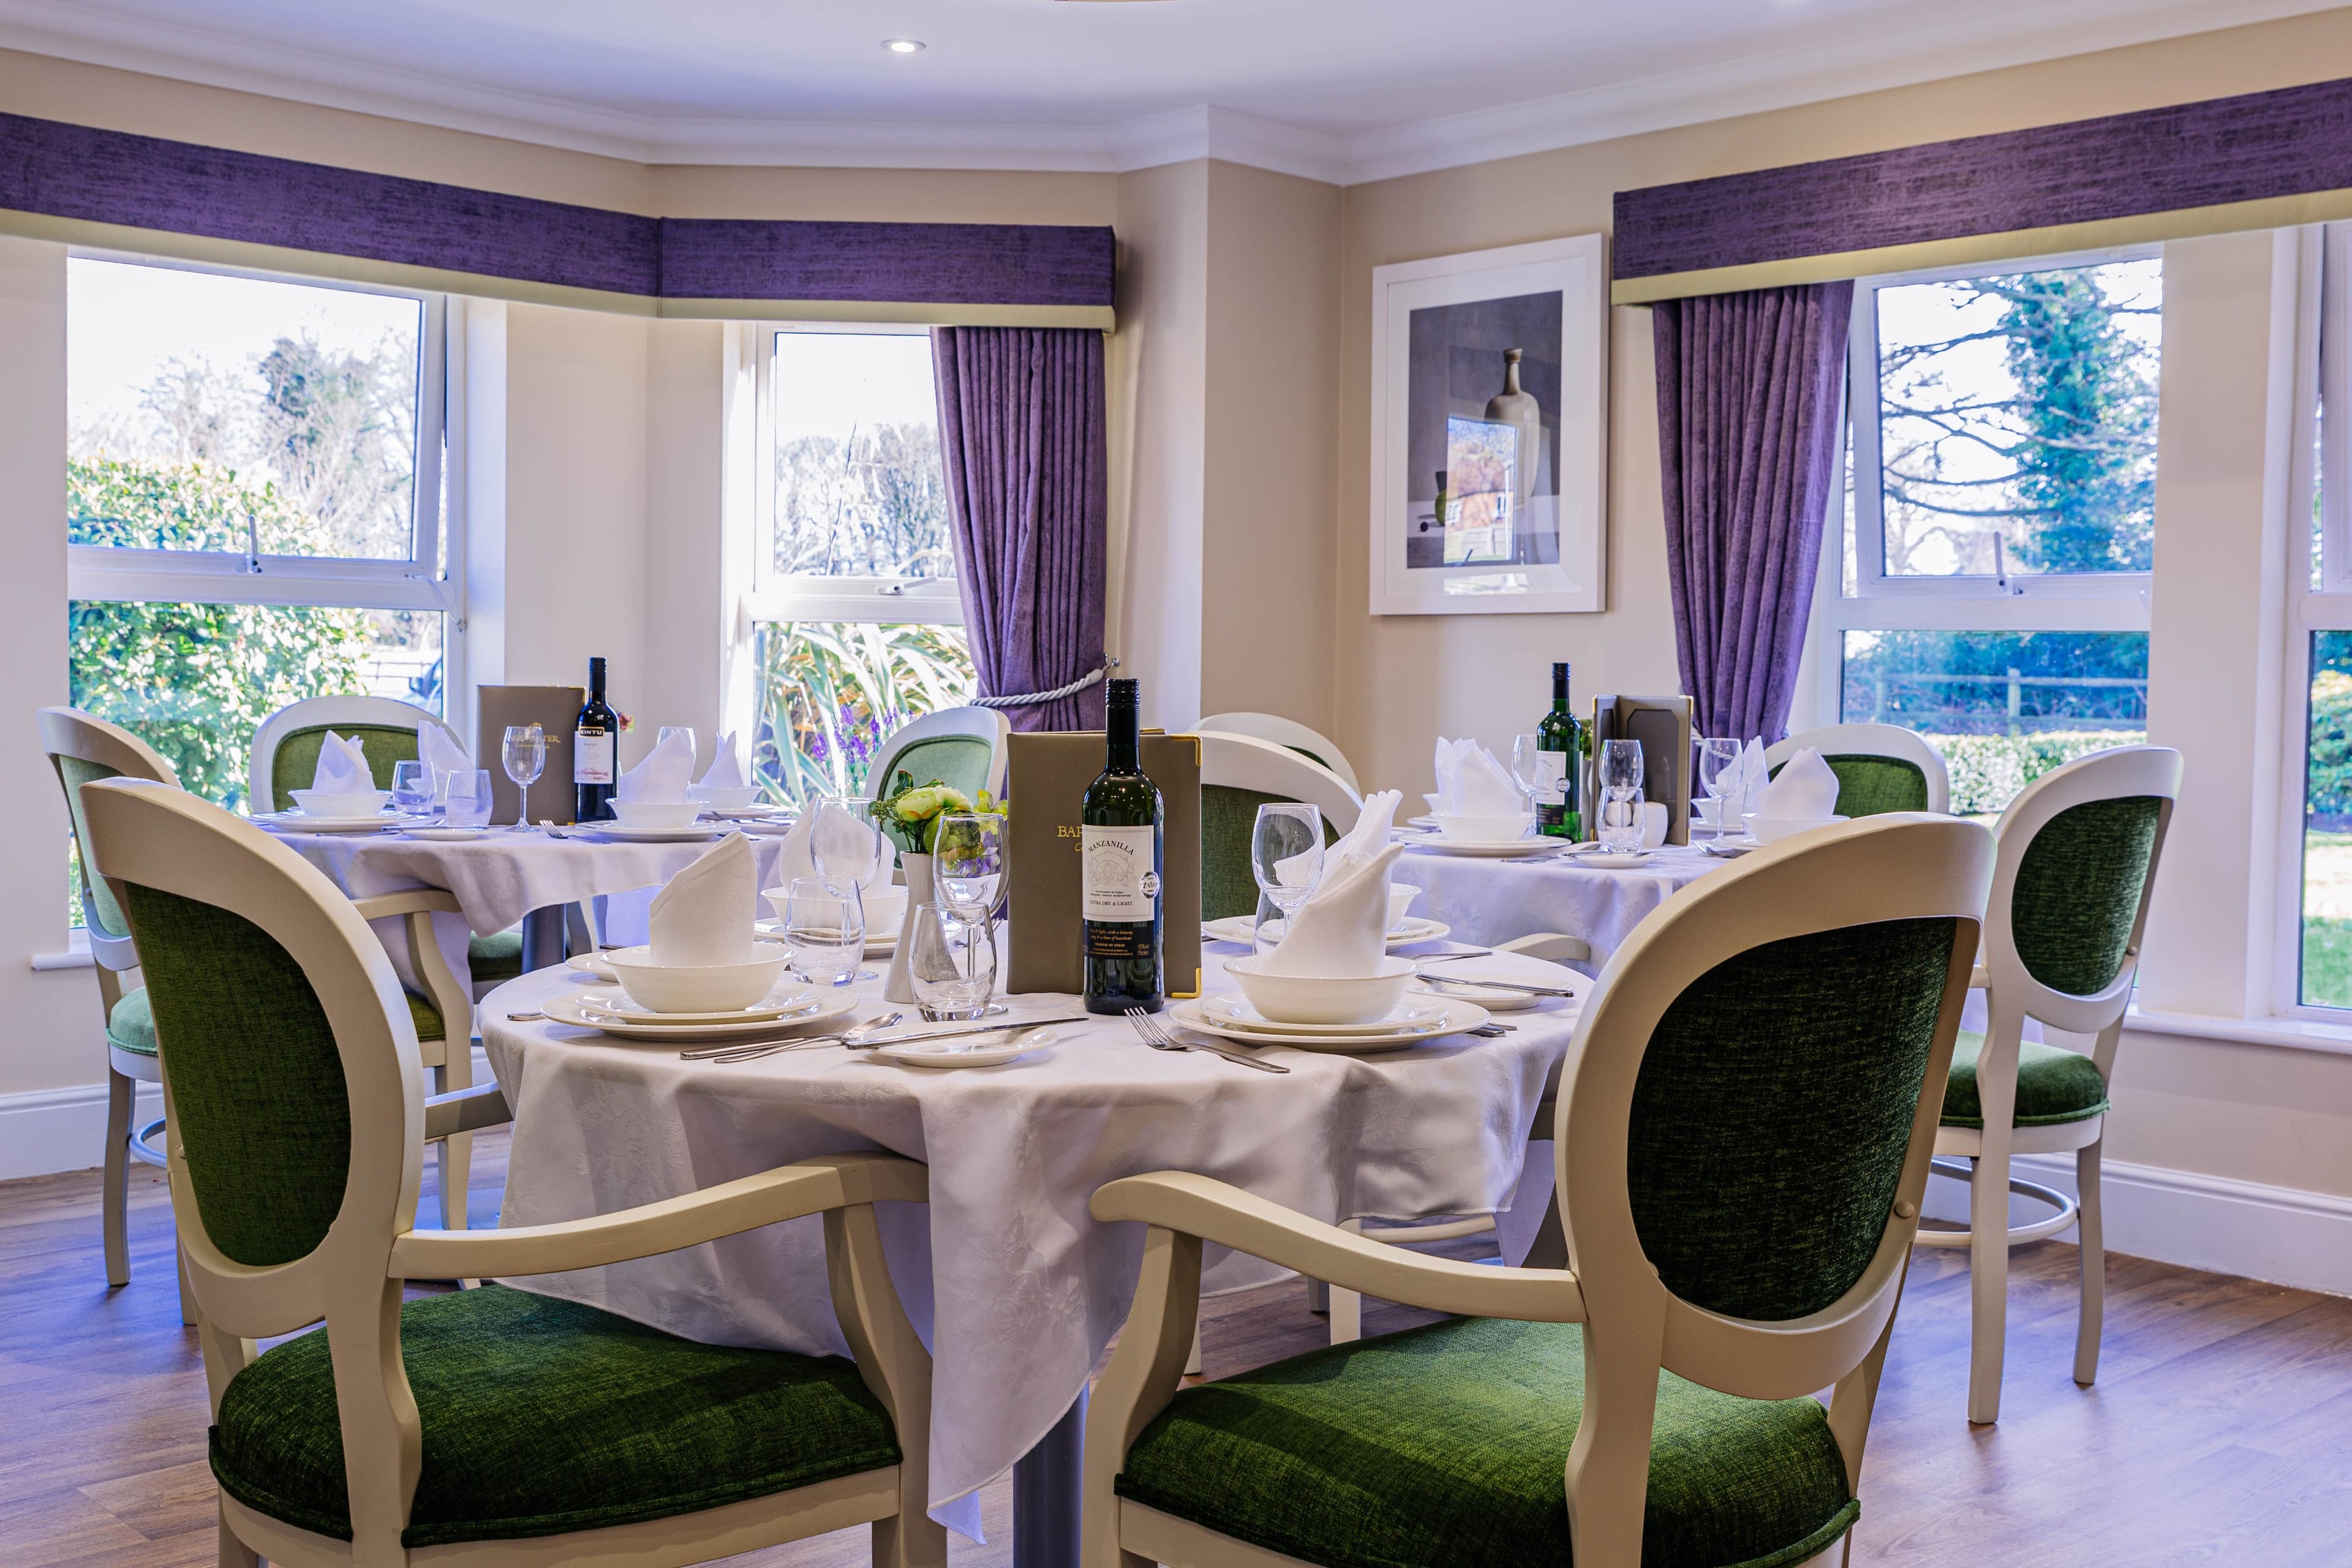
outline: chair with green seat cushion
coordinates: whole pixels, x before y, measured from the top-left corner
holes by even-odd
[[[266,1558],[287,1568],[404,1561],[406,1550],[530,1540],[545,1560],[701,1562],[871,1521],[877,1563],[944,1564],[944,1532],[925,1517],[929,1362],[891,1290],[872,1205],[928,1197],[922,1167],[887,1155],[830,1155],[576,1224],[485,1232],[409,1229],[422,1142],[505,1119],[496,1087],[428,1102],[415,1026],[387,958],[359,909],[283,843],[181,792],[110,782],[87,791],[94,859],[119,888],[143,949],[174,1126],[170,1170],[189,1276],[202,1310],[225,1563]],[[407,1277],[544,1276],[646,1257],[811,1214],[824,1214],[835,1310],[856,1361],[697,1345],[591,1308],[494,1287],[401,1307]],[[324,1312],[323,1328],[255,1356],[251,1344],[304,1328]]]
[[[1851,817],[1917,810],[1942,814],[1949,809],[1949,774],[1941,752],[1916,732],[1888,724],[1844,723],[1816,728],[1790,736],[1770,746],[1765,753],[1769,773],[1776,777],[1782,764],[1802,749],[1817,751],[1840,782],[1835,813]]]
[[[1830,1562],[1857,1517],[1861,1452],[1916,1217],[1993,859],[1991,837],[1977,824],[1915,816],[1842,825],[1713,875],[1672,900],[1620,949],[1586,1004],[1558,1093],[1554,1211],[1523,1267],[1488,1268],[1390,1248],[1196,1173],[1161,1173],[1117,1181],[1094,1195],[1094,1217],[1146,1226],[1136,1302],[1089,1406],[1084,1548],[1087,1562],[1313,1563],[1328,1568],[1461,1568],[1573,1562],[1580,1568],[1787,1568]],[[1194,1329],[1202,1248],[1231,1247],[1350,1289],[1463,1317],[1423,1329],[1336,1346],[1189,1390],[1177,1387]],[[1806,1394],[1834,1386],[1828,1410]]]
[[[361,741],[376,789],[391,789],[394,763],[419,756],[418,729],[425,724],[436,726],[462,749],[464,742],[441,717],[424,709],[390,698],[352,695],[304,699],[271,715],[255,731],[247,780],[249,809],[257,812],[290,809],[294,804],[289,791],[310,787],[327,732]]]
[[[2042,776],[2012,800],[1996,828],[2000,857],[1976,984],[1988,992],[1984,1034],[1964,1036],[1946,1094],[1936,1169],[1971,1185],[1970,1223],[1967,1230],[1922,1232],[1923,1245],[1970,1247],[1974,1331],[1968,1406],[1969,1421],[1987,1424],[1998,1418],[2004,1354],[2008,1249],[2075,1227],[2080,1244],[2081,1295],[2074,1376],[2086,1387],[2095,1380],[2103,1315],[2104,1262],[2099,1172],[2115,1059],[2136,973],[2137,952],[2181,769],[2180,754],[2166,747],[2130,746],[2091,754]],[[2012,1174],[2014,1154],[2074,1154],[2076,1195]],[[2095,1039],[2087,1055],[2023,1038],[2028,1019]],[[2008,1215],[2012,1194],[2047,1205],[2049,1215],[2012,1227]]]
[[[1295,798],[1260,791],[1207,784],[1202,787],[1202,918],[1206,921],[1255,916],[1259,894],[1252,865],[1252,840],[1259,806]],[[1326,845],[1336,842],[1339,834],[1327,817],[1323,826]]]
[[[937,710],[911,721],[881,741],[869,762],[866,790],[868,798],[880,798],[897,788],[897,775],[904,770],[918,785],[938,779],[976,799],[982,789],[1000,799],[1004,796],[1010,723],[997,710],[973,705]]]
[[[1251,841],[1259,805],[1274,802],[1299,802],[1317,805],[1323,816],[1327,843],[1352,828],[1363,804],[1339,776],[1287,746],[1253,737],[1203,730],[1200,734],[1202,801],[1202,919],[1208,921],[1255,915],[1259,894],[1251,863]]]
[[[470,979],[477,988],[519,977],[522,973],[522,934],[518,927],[482,936],[469,936],[467,951]]]

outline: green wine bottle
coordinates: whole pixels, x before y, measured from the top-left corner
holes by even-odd
[[[1161,794],[1139,766],[1139,681],[1121,679],[1107,682],[1107,767],[1084,795],[1081,816],[1084,1003],[1090,1013],[1118,1015],[1134,1008],[1155,1013],[1163,1005],[1162,904],[1164,810]]]
[[[1538,793],[1538,829],[1542,835],[1577,840],[1583,837],[1580,802],[1585,737],[1570,700],[1570,666],[1564,661],[1552,664],[1552,701],[1536,731],[1543,787]]]

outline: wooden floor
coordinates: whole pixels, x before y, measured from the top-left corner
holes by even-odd
[[[2005,1417],[1996,1428],[1970,1428],[1961,1416],[1968,1352],[1966,1257],[1942,1250],[1919,1253],[1903,1305],[1871,1441],[1854,1562],[1912,1568],[1984,1568],[1993,1564],[2146,1565],[2226,1563],[2273,1568],[2342,1568],[2352,1563],[2352,1301],[2119,1258],[2112,1259],[2106,1354],[2095,1390],[2070,1382],[2074,1250],[2047,1242],[2016,1254]],[[94,1172],[0,1184],[0,1564],[7,1568],[176,1568],[214,1563],[213,1485],[205,1460],[205,1396],[194,1336],[177,1322],[167,1202],[155,1173],[134,1169],[132,1284],[110,1293],[103,1285]],[[1326,1331],[1294,1284],[1209,1301],[1203,1342],[1211,1376],[1313,1347]],[[851,1531],[734,1560],[739,1568],[845,1568],[869,1561],[864,1531]],[[950,1538],[957,1568],[1009,1563],[1009,1482],[983,1496],[989,1547]],[[481,1224],[493,1221],[504,1141],[482,1139],[474,1207]],[[1367,1314],[1370,1332],[1421,1320],[1378,1305]]]

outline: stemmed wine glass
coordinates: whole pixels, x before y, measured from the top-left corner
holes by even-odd
[[[1556,787],[1551,780],[1538,737],[1530,732],[1514,736],[1511,766],[1514,780],[1527,799],[1529,817],[1538,817],[1540,805],[1549,804],[1549,797]]]
[[[940,909],[961,925],[961,933],[950,933],[945,952],[950,959],[961,952],[965,990],[976,992],[976,1005],[984,1008],[992,991],[996,963],[993,915],[1004,885],[1006,817],[996,813],[952,812],[940,816],[932,845],[934,897]],[[928,942],[925,915],[918,910],[915,925],[919,942]],[[919,961],[923,950],[919,944],[909,962]],[[957,1013],[943,1016],[979,1016],[979,1013]],[[936,1010],[926,1001],[926,1016]],[[948,1005],[961,1007],[961,1000]]]
[[[1288,917],[1313,894],[1323,872],[1326,850],[1320,810],[1310,803],[1272,802],[1259,805],[1252,837],[1252,869],[1263,895],[1253,933],[1253,950],[1262,948],[1267,905],[1281,912],[1286,927]]]
[[[1723,803],[1729,788],[1733,785],[1743,748],[1739,740],[1709,736],[1703,741],[1698,770],[1700,782],[1707,797],[1717,803],[1711,823],[1717,837],[1724,837],[1731,826],[1725,821]]]
[[[1643,804],[1641,795],[1643,779],[1643,757],[1639,742],[1632,740],[1609,740],[1603,742],[1599,775],[1605,798],[1599,835],[1603,850],[1616,855],[1640,850],[1643,835]]]
[[[529,789],[545,769],[546,742],[541,727],[536,723],[505,728],[502,744],[502,761],[505,773],[518,787],[518,816],[514,826],[517,831],[528,830],[530,821]]]

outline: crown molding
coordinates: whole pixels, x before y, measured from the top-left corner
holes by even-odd
[[[562,99],[476,86],[331,52],[234,40],[184,24],[129,20],[53,0],[0,0],[0,47],[478,134],[645,163],[1118,173],[1210,157],[1342,185],[1394,178],[2332,8],[2333,0],[2183,0],[2151,10],[2139,0],[2084,0],[2053,23],[2045,0],[1960,9],[1941,24],[1835,44],[1780,49],[1714,65],[1386,128],[1336,134],[1220,106],[1197,106],[1110,124],[762,120],[650,116]],[[2013,16],[2021,25],[1989,40],[1985,31]]]

